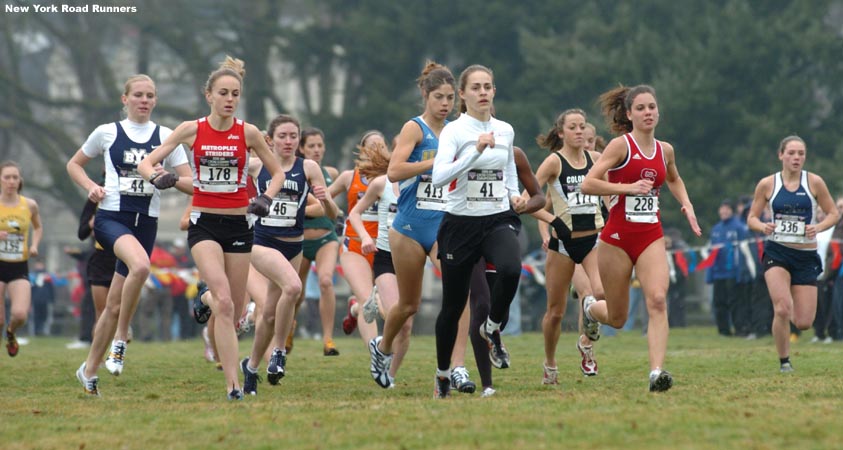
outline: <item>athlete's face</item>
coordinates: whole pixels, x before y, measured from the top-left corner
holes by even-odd
[[[453,86],[447,83],[440,86],[436,89],[427,94],[425,109],[427,113],[439,120],[444,120],[451,112],[454,106],[455,98],[455,94]]]
[[[301,150],[305,157],[321,164],[323,158],[325,153],[325,146],[323,137],[318,134],[307,136],[307,138],[302,146]]]
[[[476,70],[467,76],[466,81],[465,89],[459,92],[460,97],[465,104],[468,112],[477,115],[484,115],[491,112],[495,91],[492,76],[484,70]]]
[[[582,149],[584,145],[585,140],[586,122],[584,117],[580,114],[572,113],[565,116],[562,130],[559,131],[558,135],[563,141],[565,146],[577,150]]]
[[[206,98],[211,108],[212,113],[224,118],[233,116],[236,110],[240,100],[241,88],[241,83],[236,77],[224,75],[218,78],[213,84],[209,92],[206,92]]]
[[[151,113],[155,106],[157,98],[154,84],[146,80],[139,80],[130,84],[129,93],[122,96],[121,98],[127,112],[128,119],[134,122],[141,123],[147,122],[150,118]]]
[[[281,158],[289,158],[294,156],[299,143],[299,129],[294,123],[286,122],[276,127],[271,137],[270,146]]]
[[[6,166],[0,172],[0,185],[2,188],[2,193],[8,195],[18,193],[21,185],[21,178],[19,168],[12,166]]]
[[[801,171],[805,161],[807,152],[805,144],[803,142],[794,140],[787,143],[779,155],[779,159],[782,161],[784,170],[797,171]]]
[[[596,136],[594,128],[590,126],[586,126],[583,136],[584,141],[583,144],[583,151],[594,151],[595,140]]]
[[[657,126],[659,119],[658,105],[655,98],[652,94],[644,92],[635,97],[630,108],[627,112],[627,116],[632,123],[634,129],[644,131],[651,131]]]

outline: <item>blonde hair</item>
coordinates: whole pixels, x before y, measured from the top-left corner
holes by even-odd
[[[224,76],[231,76],[237,79],[242,87],[243,79],[245,76],[245,64],[243,60],[226,55],[225,59],[220,64],[218,68],[210,74],[206,82],[204,89],[206,93],[211,92],[214,84],[218,79]]]
[[[131,87],[133,83],[142,81],[146,81],[152,84],[155,89],[155,83],[149,75],[143,74],[137,74],[128,78],[124,85],[123,95],[128,96],[131,91]]]

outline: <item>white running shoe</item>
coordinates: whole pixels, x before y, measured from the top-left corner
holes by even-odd
[[[255,323],[254,315],[255,307],[255,302],[249,302],[249,304],[241,317],[238,322],[236,326],[236,332],[238,337],[244,334],[249,332],[254,327]]]
[[[368,345],[370,354],[370,372],[373,378],[378,385],[383,388],[389,388],[392,383],[389,371],[392,359],[392,354],[387,355],[377,348],[382,339],[382,336],[377,336],[370,341]]]
[[[470,380],[468,370],[463,366],[458,366],[453,369],[450,376],[451,388],[463,393],[474,393],[476,389],[476,384]]]
[[[112,343],[111,351],[108,356],[105,362],[106,369],[113,375],[118,376],[121,374],[124,366],[124,360],[126,349],[126,341],[118,340]]]
[[[94,396],[100,396],[98,389],[98,378],[96,375],[90,378],[86,378],[84,375],[86,364],[87,363],[83,362],[76,372],[76,376],[79,381],[82,385],[86,394]]]
[[[543,374],[542,385],[558,385],[558,367],[549,367],[545,364],[543,364]]]
[[[577,341],[577,348],[580,353],[582,359],[580,367],[582,372],[585,376],[594,376],[598,375],[598,369],[596,361],[594,357],[593,345],[582,345],[582,336],[580,336]]]
[[[372,292],[363,306],[363,317],[366,323],[372,323],[377,317],[379,312],[377,299],[378,297],[377,286],[374,286]]]
[[[656,369],[649,374],[649,392],[664,392],[668,390],[672,387],[673,383],[672,375],[668,371]]]
[[[597,321],[590,318],[587,312],[590,306],[598,301],[593,296],[589,295],[583,298],[582,303],[582,329],[586,336],[592,341],[597,341],[600,337],[600,323]]]
[[[491,397],[492,396],[496,394],[496,390],[494,388],[490,387],[485,387],[487,388],[484,388],[481,394],[481,398]]]
[[[511,360],[508,352],[502,343],[499,330],[496,330],[490,334],[487,335],[485,323],[480,326],[479,333],[484,340],[486,340],[489,348],[489,355],[491,364],[498,369],[505,369],[510,367]]]

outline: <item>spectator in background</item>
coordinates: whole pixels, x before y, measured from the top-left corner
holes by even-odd
[[[713,265],[706,272],[706,283],[713,284],[713,291],[712,308],[718,333],[723,336],[732,336],[732,324],[735,328],[735,335],[748,335],[749,321],[746,317],[747,308],[741,303],[746,301],[740,298],[737,284],[741,268],[741,256],[736,244],[747,237],[746,228],[734,214],[734,206],[731,200],[725,198],[721,203],[718,210],[720,221],[712,227],[709,243],[712,247],[712,251],[718,251]]]
[[[752,201],[752,195],[741,195],[736,212],[748,233],[749,239],[747,248],[749,255],[746,259],[743,269],[750,280],[750,332],[746,339],[754,339],[771,334],[772,320],[773,316],[772,303],[764,276],[761,257],[763,249],[764,235],[752,232],[746,224]],[[769,214],[765,210],[761,221],[769,221]]]
[[[838,325],[833,323],[832,304],[832,298],[834,282],[836,277],[831,274],[831,265],[834,260],[828,258],[832,236],[838,226],[834,226],[817,234],[817,251],[821,259],[823,271],[818,277],[817,290],[817,313],[813,325],[815,336],[811,339],[811,343],[821,342],[826,343],[832,343],[833,339],[830,334],[837,331],[832,328]],[[820,221],[825,217],[825,213],[821,210],[817,210],[817,220]],[[838,204],[841,203],[838,199]]]
[[[173,304],[172,312],[178,318],[178,337],[181,339],[188,339],[196,336],[199,328],[194,320],[188,306],[188,300],[185,294],[188,285],[187,280],[192,279],[187,275],[196,267],[190,253],[187,248],[186,241],[182,238],[177,238],[173,242],[170,248],[170,252],[176,260],[176,272],[179,278],[174,280],[170,287]]]
[[[37,336],[50,335],[49,327],[52,320],[52,312],[51,307],[55,301],[55,293],[52,277],[46,270],[44,262],[39,259],[34,261],[33,268],[29,275],[31,287],[31,296],[33,312],[34,326],[34,334]]]
[[[826,268],[830,271],[829,277],[834,279],[832,290],[832,303],[831,308],[832,314],[832,321],[835,325],[833,330],[829,330],[831,338],[838,341],[843,339],[843,279],[843,265],[841,265],[841,247],[843,247],[843,217],[841,217],[834,228],[831,238],[831,243],[828,248],[826,260],[827,264]],[[836,205],[839,211],[843,211],[843,196],[836,198]]]

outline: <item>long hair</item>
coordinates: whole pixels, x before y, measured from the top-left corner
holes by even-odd
[[[459,90],[464,91],[466,87],[467,83],[467,78],[473,73],[477,71],[482,71],[488,73],[492,79],[493,84],[494,82],[494,76],[493,71],[489,68],[485,66],[479,64],[475,64],[467,67],[461,74],[459,80]],[[467,112],[467,108],[464,101],[461,99],[459,99],[459,112],[463,113]]]
[[[389,164],[391,154],[385,145],[379,143],[367,146],[361,145],[356,146],[358,150],[356,166],[360,174],[371,180],[379,176],[386,174]]]
[[[582,109],[576,108],[572,108],[562,112],[557,118],[554,123],[554,125],[546,134],[537,136],[536,141],[540,147],[548,149],[553,152],[557,151],[564,146],[564,141],[559,135],[562,130],[563,130],[567,116],[574,114],[582,115],[583,119],[587,120],[587,115]]]
[[[656,99],[656,93],[654,88],[648,85],[640,85],[630,88],[621,85],[600,95],[599,100],[603,114],[611,130],[618,135],[628,133],[633,130],[633,124],[627,117],[627,113],[630,109],[635,98],[642,93],[649,93]]]

